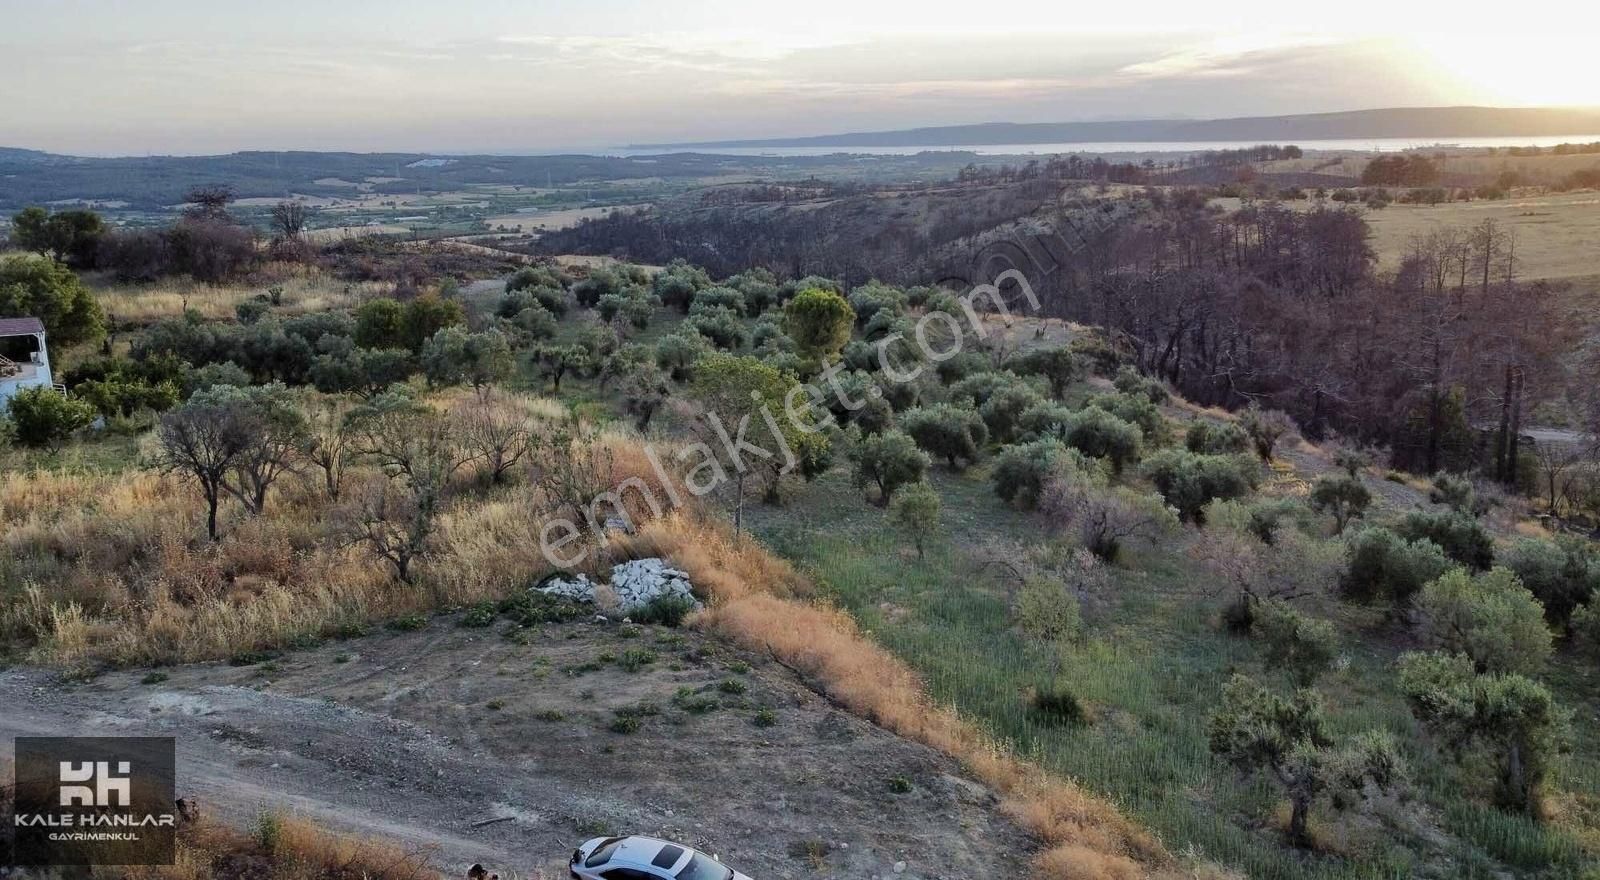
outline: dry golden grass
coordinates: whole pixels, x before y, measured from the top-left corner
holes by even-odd
[[[115,325],[141,325],[182,315],[185,308],[195,309],[206,321],[229,321],[234,319],[239,304],[263,293],[271,286],[283,287],[282,305],[275,310],[280,314],[293,315],[349,308],[363,300],[392,292],[394,284],[385,282],[344,282],[326,275],[313,268],[297,267],[281,282],[256,286],[241,284],[214,285],[183,279],[164,281],[156,284],[114,285],[96,289],[96,296]]]
[[[174,865],[105,867],[94,869],[92,876],[106,880],[250,880],[269,877],[276,880],[434,880],[442,876],[428,866],[426,853],[408,850],[386,841],[336,835],[303,818],[273,814],[263,816],[253,836],[202,820],[181,825]]]

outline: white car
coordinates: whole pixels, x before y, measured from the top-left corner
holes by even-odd
[[[570,864],[571,877],[581,880],[752,880],[748,876],[728,868],[711,857],[692,848],[654,838],[638,836],[594,838],[586,842],[573,852]]]

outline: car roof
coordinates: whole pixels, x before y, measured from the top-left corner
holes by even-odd
[[[660,839],[642,836],[631,836],[623,840],[606,865],[629,865],[645,868],[665,869],[672,873],[684,862],[691,858],[696,851],[689,847]],[[668,847],[679,850],[679,854],[667,865],[656,864],[655,859]]]

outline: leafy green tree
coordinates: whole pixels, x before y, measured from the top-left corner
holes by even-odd
[[[1077,357],[1066,347],[1039,348],[1013,359],[1009,365],[1012,370],[1018,374],[1040,376],[1048,382],[1051,397],[1058,401],[1063,398],[1068,387],[1083,376],[1085,370]]]
[[[1251,451],[1252,442],[1248,434],[1234,422],[1214,422],[1204,419],[1198,419],[1189,425],[1184,438],[1186,448],[1192,452],[1203,454],[1236,454]]]
[[[581,347],[576,345],[541,345],[532,350],[531,359],[542,376],[551,380],[553,391],[559,393],[561,381],[567,374],[580,371],[589,366],[590,360],[588,353]]]
[[[1484,527],[1472,516],[1455,511],[1411,511],[1393,526],[1396,533],[1409,540],[1428,540],[1439,546],[1453,560],[1476,571],[1488,570],[1494,562],[1493,540]]]
[[[657,341],[655,349],[657,365],[668,373],[673,381],[681,383],[692,379],[697,363],[712,352],[711,347],[704,337],[695,332],[680,331],[663,337]]]
[[[731,481],[735,504],[736,531],[742,528],[743,500],[747,491],[760,491],[770,504],[780,500],[781,479],[792,462],[796,465],[812,446],[827,444],[828,440],[809,422],[797,423],[789,417],[786,401],[800,387],[797,380],[754,358],[714,354],[703,359],[697,367],[688,395],[698,408],[697,431],[705,446],[722,460]],[[738,438],[745,438],[749,445],[737,449]]]
[[[820,289],[804,289],[784,306],[784,332],[795,342],[797,353],[811,362],[819,365],[835,359],[850,337],[855,315],[846,300],[836,292]]]
[[[207,507],[207,534],[211,541],[218,540],[218,512],[230,475],[252,441],[254,421],[247,409],[228,392],[238,390],[229,386],[218,386],[203,393],[215,397],[202,397],[164,415],[157,427],[158,452],[157,461],[164,472],[177,474],[195,482],[200,489]]]
[[[1048,438],[1023,444],[1012,445],[1003,450],[997,458],[993,472],[993,477],[996,493],[1002,500],[1025,509],[1031,509],[1037,506],[1048,482],[1058,469],[1073,453],[1058,440]]]
[[[1061,437],[1067,445],[1092,458],[1104,458],[1110,462],[1114,473],[1121,473],[1125,465],[1138,460],[1142,451],[1142,433],[1138,427],[1104,410],[1094,407],[1088,407],[1070,416],[1062,426]]]
[[[57,452],[73,434],[93,423],[97,413],[91,404],[74,396],[63,395],[49,387],[29,387],[17,391],[7,402],[11,430],[17,443],[28,447],[48,449],[52,453]]]
[[[684,323],[719,348],[729,351],[736,351],[744,347],[748,340],[748,334],[743,322],[733,310],[723,306],[703,307],[697,305]]]
[[[185,404],[186,408],[234,409],[244,433],[244,444],[222,483],[223,490],[236,499],[251,515],[261,515],[264,511],[270,489],[283,474],[296,472],[310,440],[308,422],[296,399],[283,384],[244,387],[219,386],[197,393]]]
[[[1184,449],[1167,448],[1149,456],[1143,464],[1144,472],[1168,503],[1176,509],[1183,521],[1203,522],[1203,509],[1214,499],[1231,499],[1241,497],[1254,488],[1258,475],[1257,465],[1241,456],[1196,454]]]
[[[1152,404],[1165,404],[1170,398],[1170,393],[1160,381],[1145,376],[1131,366],[1123,366],[1118,370],[1113,382],[1114,387],[1123,394],[1146,397]]]
[[[1131,395],[1120,393],[1097,395],[1089,399],[1086,405],[1107,411],[1123,420],[1139,427],[1145,443],[1150,446],[1159,446],[1166,442],[1168,435],[1167,423],[1157,407],[1145,395]]]
[[[1014,383],[996,390],[979,408],[979,413],[988,429],[990,436],[1000,443],[1009,443],[1016,438],[1021,418],[1025,412],[1043,402],[1041,397],[1030,385]]]
[[[1576,608],[1591,602],[1593,597],[1600,593],[1600,556],[1591,542],[1579,536],[1563,535],[1552,541],[1533,538],[1520,538],[1503,554],[1500,563],[1515,572],[1522,582],[1543,603],[1548,618],[1557,625],[1565,626]]]
[[[882,397],[873,397],[869,396],[864,405],[852,415],[850,424],[855,425],[866,435],[878,434],[895,426],[895,418],[894,411],[887,400]]]
[[[929,465],[928,456],[919,449],[911,437],[899,430],[890,430],[880,434],[863,437],[849,453],[855,465],[855,480],[858,487],[876,486],[879,494],[878,503],[884,507],[890,504],[896,491],[901,487],[922,481]]]
[[[891,519],[912,541],[917,550],[919,560],[925,559],[925,546],[929,538],[937,532],[940,523],[941,501],[936,491],[924,480],[904,489],[896,494],[890,508]]]
[[[1417,719],[1456,756],[1477,750],[1487,755],[1497,767],[1495,801],[1504,808],[1529,813],[1537,811],[1538,795],[1558,755],[1567,747],[1570,720],[1545,686],[1516,673],[1478,673],[1472,658],[1458,654],[1413,652],[1402,656],[1399,665],[1399,686]]]
[[[1385,527],[1367,527],[1347,537],[1348,568],[1341,580],[1341,591],[1346,597],[1358,602],[1388,601],[1398,613],[1410,610],[1417,594],[1428,584],[1441,576],[1453,566],[1439,546],[1426,539],[1409,541]]]
[[[724,286],[715,286],[696,291],[691,303],[691,311],[706,309],[725,308],[739,317],[743,317],[747,311],[743,293],[735,288]]]
[[[962,462],[969,464],[977,461],[988,438],[987,428],[980,416],[972,410],[945,404],[909,410],[900,416],[900,428],[912,437],[920,448],[946,461],[952,469]]]
[[[687,314],[697,292],[711,286],[711,280],[706,273],[682,260],[673,260],[652,279],[652,291],[664,305],[678,308]]]
[[[37,317],[43,323],[51,345],[62,349],[101,338],[106,330],[105,315],[98,301],[73,273],[63,265],[52,260],[26,257],[0,258],[0,317]]]
[[[412,299],[404,305],[402,319],[402,339],[404,347],[419,353],[423,345],[441,329],[460,325],[465,322],[465,313],[459,302],[428,294]]]
[[[531,340],[538,341],[554,338],[558,331],[558,322],[556,317],[548,310],[538,303],[533,303],[510,318],[511,325]]]
[[[618,294],[622,289],[622,279],[614,272],[604,266],[591,269],[588,276],[573,286],[573,293],[576,300],[585,307],[594,308],[606,297]]]
[[[1337,632],[1330,622],[1304,614],[1281,600],[1268,599],[1258,602],[1253,610],[1252,627],[1265,646],[1263,658],[1268,668],[1285,670],[1299,687],[1310,687],[1321,674],[1331,669],[1338,655],[1339,643]]]
[[[781,289],[770,271],[757,267],[727,279],[726,284],[740,291],[744,298],[748,312],[752,315],[760,315],[770,307],[779,303],[781,299]]]
[[[1433,639],[1442,649],[1467,655],[1482,671],[1527,673],[1539,670],[1552,652],[1552,635],[1544,622],[1543,609],[1514,573],[1502,567],[1474,576],[1456,568],[1424,586],[1419,602]]]
[[[98,213],[81,209],[53,212],[33,205],[13,216],[11,238],[17,246],[60,261],[75,269],[93,268],[100,242],[106,233],[106,228]]]
[[[1328,730],[1320,697],[1312,690],[1300,690],[1291,698],[1281,697],[1242,676],[1233,677],[1224,689],[1220,706],[1206,725],[1210,750],[1247,774],[1261,774],[1282,788],[1292,804],[1288,836],[1292,846],[1310,847],[1309,816],[1312,806],[1322,797],[1332,797],[1336,806],[1362,794],[1368,782],[1380,788],[1390,788],[1402,781],[1405,771],[1396,746],[1384,732],[1365,732],[1339,745]]]
[[[405,309],[398,301],[388,298],[376,298],[363,303],[356,308],[354,340],[359,347],[379,349],[384,348],[408,348],[405,336]]]
[[[1333,475],[1326,474],[1319,477],[1314,483],[1309,496],[1309,503],[1314,510],[1328,513],[1334,517],[1337,533],[1341,533],[1352,519],[1363,516],[1372,499],[1371,493],[1359,479],[1345,474]]]
[[[497,329],[478,333],[469,333],[458,327],[440,329],[424,346],[420,359],[424,374],[432,385],[450,385],[466,383],[479,390],[510,377],[516,366],[508,340]]]

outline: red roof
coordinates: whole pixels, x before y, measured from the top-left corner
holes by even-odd
[[[28,335],[42,333],[46,331],[40,319],[33,317],[22,317],[20,318],[0,318],[0,336]]]

